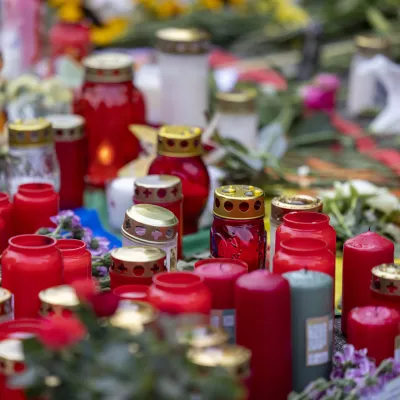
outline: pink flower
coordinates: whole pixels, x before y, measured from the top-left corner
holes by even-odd
[[[324,74],[320,74],[315,78],[314,83],[318,86],[326,90],[331,91],[336,91],[340,88],[341,84],[340,80],[335,74],[323,73]]]

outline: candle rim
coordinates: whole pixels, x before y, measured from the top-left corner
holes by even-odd
[[[18,189],[18,193],[28,195],[38,195],[40,194],[54,192],[54,188],[52,184],[43,182],[30,182],[32,183],[27,183],[19,185]]]
[[[192,272],[175,271],[173,272],[164,272],[156,274],[153,278],[153,283],[157,288],[162,289],[169,291],[175,291],[179,292],[187,290],[193,289],[202,285],[204,281],[203,277],[197,275]],[[180,283],[178,282],[174,283],[169,280],[177,278],[175,277],[187,278],[189,281]]]
[[[67,256],[80,255],[84,254],[87,246],[85,242],[81,240],[75,239],[58,239],[56,245],[56,247],[60,250],[62,254]]]
[[[122,297],[126,293],[135,293],[145,295],[142,297],[147,297],[149,288],[149,286],[145,285],[135,284],[132,284],[128,285],[123,285],[116,287],[113,291],[113,293],[117,296]]]
[[[383,249],[380,247],[376,246],[376,243],[367,243],[368,247],[364,246],[360,247],[361,246],[355,246],[354,243],[355,240],[360,238],[361,237],[368,236],[366,237],[373,235],[377,240],[379,237],[380,244],[385,244],[389,246],[394,248],[394,243],[390,240],[384,236],[380,235],[376,232],[368,230],[368,231],[362,233],[354,237],[347,239],[344,244],[344,248],[346,247],[357,250],[364,249],[368,249],[368,251],[374,251],[379,252]]]
[[[326,225],[329,225],[330,219],[328,215],[321,213],[309,211],[295,211],[284,215],[283,217],[284,223],[288,226],[299,227],[303,228],[308,227],[313,227],[313,228]],[[307,218],[312,219],[316,219],[313,221],[311,220],[307,221]]]
[[[9,196],[8,194],[4,192],[0,192],[0,204],[8,204],[6,205],[10,204]]]
[[[293,238],[290,238],[282,241],[280,245],[285,251],[300,253],[306,253],[318,251],[322,251],[327,249],[327,244],[325,240],[314,238],[308,238],[297,237]],[[300,242],[310,244],[314,243],[314,247],[304,248],[300,246],[293,246],[293,243],[297,243],[295,242]]]
[[[352,319],[358,323],[365,324],[366,320],[363,318],[360,319],[360,316],[365,316],[365,311],[372,311],[373,308],[376,311],[382,311],[384,310],[389,312],[380,319],[377,318],[369,321],[370,324],[377,325],[383,325],[389,321],[394,321],[397,319],[398,323],[400,323],[400,313],[396,309],[384,306],[376,306],[371,305],[367,306],[361,307],[356,307],[349,311],[348,321]],[[377,312],[375,317],[378,317]]]
[[[319,271],[312,270],[304,268],[303,269],[292,271],[287,272],[281,275],[290,282],[290,286],[303,287],[304,283],[312,282],[315,284],[313,288],[320,288],[326,286],[327,283],[329,283],[333,291],[333,278],[329,274]],[[302,279],[306,277],[309,279]],[[311,279],[313,275],[314,279]]]
[[[197,261],[194,265],[194,271],[196,275],[200,275],[207,279],[207,278],[216,279],[221,279],[224,277],[219,274],[214,273],[208,274],[205,272],[215,272],[214,270],[206,268],[207,266],[220,264],[218,272],[225,272],[225,276],[234,277],[239,277],[244,273],[248,272],[248,264],[241,260],[236,260],[229,258],[209,258]],[[222,266],[229,264],[238,267],[229,271],[222,271]]]
[[[8,242],[11,248],[22,250],[43,250],[51,248],[56,246],[57,240],[48,236],[32,234],[26,234],[22,235],[19,235],[11,237]],[[18,243],[19,241],[23,241],[25,240],[30,240],[39,242],[41,240],[44,244],[30,244],[32,245]]]

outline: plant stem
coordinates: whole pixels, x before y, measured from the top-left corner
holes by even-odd
[[[343,216],[339,210],[337,206],[333,200],[330,205],[332,213],[333,213],[344,230],[350,239],[353,235],[351,231],[346,224],[346,223]]]
[[[54,231],[49,235],[49,237],[56,238],[60,232],[61,230],[61,225],[62,224],[58,225]]]

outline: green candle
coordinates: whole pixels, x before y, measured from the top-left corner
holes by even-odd
[[[311,382],[322,377],[328,379],[331,370],[333,335],[333,279],[328,275],[320,272],[304,270],[300,270],[282,274],[289,281],[291,298],[291,320],[292,354],[293,390],[300,392]]]

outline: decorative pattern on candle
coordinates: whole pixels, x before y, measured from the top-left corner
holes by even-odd
[[[40,316],[45,317],[54,314],[59,315],[63,315],[66,310],[72,310],[79,305],[79,301],[74,290],[71,286],[65,285],[55,287],[44,290],[39,293],[39,298],[41,302],[40,311]]]
[[[372,275],[371,290],[384,295],[396,297],[400,296],[400,265],[392,263],[393,264],[383,264],[373,268],[372,271]]]
[[[14,318],[13,307],[13,297],[11,293],[11,292],[6,289],[2,288],[0,288],[0,322],[11,320]]]
[[[306,340],[307,346],[306,350],[307,358],[307,366],[311,366],[323,364],[328,363],[330,355],[329,334],[330,316],[324,316],[326,317],[315,318],[311,318],[307,319],[306,324]]]

